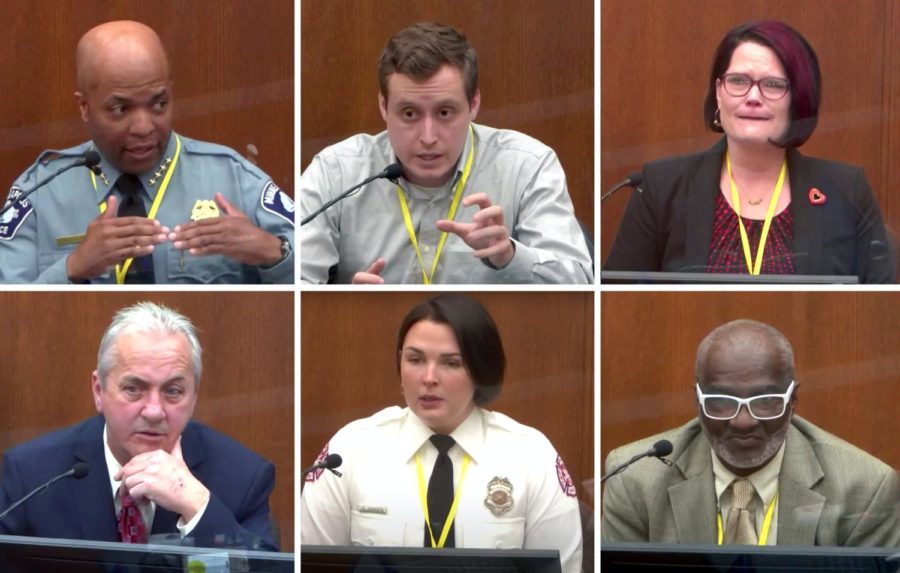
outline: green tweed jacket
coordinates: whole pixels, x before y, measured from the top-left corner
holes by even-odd
[[[869,454],[797,416],[793,416],[786,440],[785,454],[778,484],[778,545],[808,545],[900,547],[900,478],[895,470]],[[605,485],[601,540],[608,542],[637,542],[715,544],[717,503],[709,442],[703,434],[698,418],[683,426],[613,450],[606,460],[606,472],[648,449],[659,439],[668,439],[673,443],[672,466],[667,466],[652,458],[642,459],[620,474],[609,479]]]

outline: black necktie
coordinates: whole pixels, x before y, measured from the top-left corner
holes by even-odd
[[[456,442],[451,436],[434,434],[430,439],[439,452],[429,482],[427,496],[428,510],[432,530],[436,544],[438,543],[450,510],[453,499],[453,464],[447,452]],[[454,526],[451,525],[444,547],[455,547]],[[424,539],[424,547],[432,547],[431,538],[426,524]]]
[[[143,186],[137,176],[125,173],[121,175],[116,182],[116,186],[122,197],[117,216],[122,217],[147,217],[147,212],[142,197]],[[143,256],[134,258],[125,277],[125,284],[155,284],[152,254]]]

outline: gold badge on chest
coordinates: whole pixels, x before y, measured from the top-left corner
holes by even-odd
[[[216,218],[220,215],[219,210],[214,200],[205,200],[201,199],[196,201],[192,209],[190,220],[195,221],[212,218]]]
[[[514,501],[512,496],[513,486],[507,478],[495,477],[487,484],[487,495],[484,501],[485,505],[494,515],[499,516],[504,514],[512,508]]]

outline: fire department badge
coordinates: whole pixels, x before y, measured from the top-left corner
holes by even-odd
[[[321,476],[325,469],[320,467],[306,475],[305,481],[310,482],[314,482]],[[329,444],[327,442],[323,448],[323,449],[317,457],[314,463],[317,464],[323,461],[328,455],[328,448]]]
[[[494,515],[499,516],[509,511],[512,507],[514,502],[512,496],[513,486],[507,478],[495,477],[487,484],[487,494],[484,503]]]
[[[556,469],[559,483],[564,494],[569,497],[576,497],[576,488],[574,483],[561,457],[558,454],[556,462]]]
[[[196,201],[192,209],[190,220],[193,221],[198,221],[203,219],[214,218],[218,217],[220,214],[217,206],[214,200],[203,200],[201,199]]]

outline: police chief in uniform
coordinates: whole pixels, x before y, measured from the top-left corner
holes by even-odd
[[[574,484],[553,445],[540,431],[523,425],[502,414],[483,408],[500,393],[505,364],[504,349],[494,322],[481,303],[463,295],[444,295],[421,302],[404,319],[398,336],[397,357],[402,392],[408,408],[391,407],[345,426],[326,444],[317,462],[334,452],[342,455],[341,478],[320,468],[308,474],[301,498],[301,544],[429,547],[558,549],[564,573],[581,571],[582,541],[579,508]]]
[[[267,175],[229,148],[186,138],[171,130],[172,89],[167,58],[157,33],[145,25],[127,20],[104,23],[88,31],[79,41],[76,52],[78,90],[75,95],[91,141],[69,149],[45,152],[13,185],[5,206],[12,206],[0,219],[0,283],[293,283],[294,203]],[[64,172],[26,199],[23,193],[48,176],[73,163],[92,149],[99,153],[100,163],[92,169],[79,166]]]

